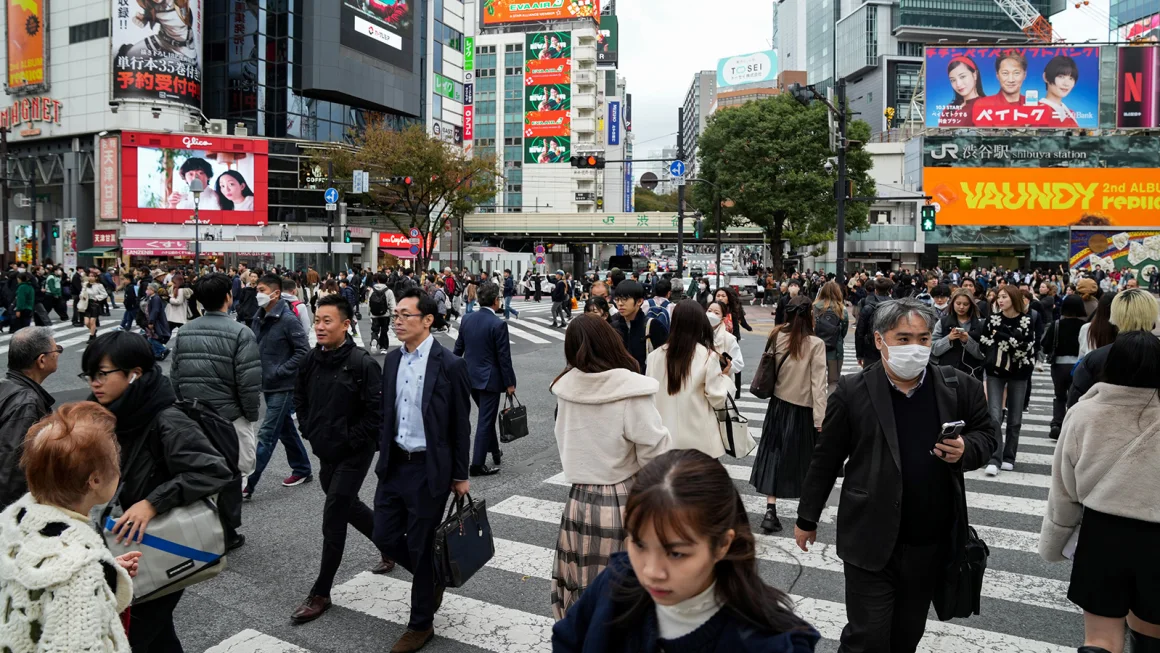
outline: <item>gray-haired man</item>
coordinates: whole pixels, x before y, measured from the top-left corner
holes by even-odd
[[[15,334],[10,341],[8,355],[8,368],[6,379],[0,383],[0,510],[14,502],[27,492],[25,477],[19,466],[24,438],[30,428],[51,411],[55,400],[40,385],[57,370],[60,353],[64,350],[55,343],[53,329],[46,327],[26,327]]]
[[[989,415],[982,385],[968,374],[929,362],[935,313],[929,306],[908,298],[878,303],[873,314],[873,341],[883,360],[842,378],[828,400],[824,423],[799,500],[795,538],[803,551],[816,540],[816,529],[840,469],[847,459],[839,506],[837,553],[844,563],[848,623],[841,635],[840,652],[914,652],[924,632],[927,614],[951,555],[966,544],[967,512],[963,472],[977,469],[987,462],[997,443],[996,425]],[[947,424],[962,420],[963,424],[945,438],[942,433]]]

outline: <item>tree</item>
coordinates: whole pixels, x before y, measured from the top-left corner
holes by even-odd
[[[831,239],[836,226],[836,174],[826,173],[823,164],[831,156],[826,107],[818,101],[805,108],[788,93],[717,112],[711,117],[698,142],[700,157],[698,176],[718,185],[717,194],[711,186],[699,188],[692,201],[705,215],[710,217],[717,197],[733,199],[734,207],[722,209],[723,226],[743,218],[765,230],[771,242],[775,275],[781,273],[783,260],[781,242],[788,239],[794,246],[814,244]],[[855,195],[869,196],[875,194],[875,184],[867,174],[873,163],[867,152],[851,147],[847,153],[848,177],[855,184]],[[847,232],[863,229],[868,225],[868,204],[846,201],[845,226]],[[869,125],[863,121],[848,121],[847,139],[864,143],[870,139]]]
[[[634,191],[634,201],[633,206],[635,212],[652,212],[656,211],[673,212],[677,211],[677,196],[675,192],[663,195],[659,195],[652,190],[647,189],[641,186],[637,186]]]
[[[427,134],[421,126],[414,126],[402,131],[392,130],[381,120],[370,120],[362,133],[355,136],[353,147],[337,144],[320,151],[315,158],[316,163],[333,163],[335,177],[350,178],[354,169],[368,171],[371,180],[369,192],[357,196],[361,203],[405,235],[416,228],[420,235],[420,252],[416,260],[417,270],[427,269],[436,241],[432,236],[448,220],[459,220],[481,203],[495,197],[500,176],[493,159],[468,159],[442,141]],[[394,178],[409,178],[412,183],[390,183]]]

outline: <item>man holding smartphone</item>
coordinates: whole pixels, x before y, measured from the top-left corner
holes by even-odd
[[[845,474],[840,500],[836,550],[844,562],[848,624],[842,633],[839,653],[905,653],[915,651],[924,632],[928,611],[951,557],[965,545],[968,525],[963,473],[985,465],[997,443],[996,425],[989,415],[981,383],[962,371],[929,363],[935,310],[917,300],[906,298],[878,303],[873,313],[873,338],[883,360],[854,375],[843,376],[828,399],[825,419],[799,502],[795,539],[803,550],[817,539],[816,529],[844,460]]]

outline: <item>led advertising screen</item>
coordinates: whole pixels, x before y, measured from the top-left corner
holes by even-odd
[[[526,163],[570,163],[571,107],[571,32],[528,33],[525,37],[525,87],[524,142]]]
[[[599,0],[482,0],[480,4],[481,8],[481,24],[485,26],[501,25],[507,23],[571,20],[590,18],[599,26],[601,13]]]
[[[194,179],[200,180],[205,189],[197,200],[200,223],[215,225],[264,225],[267,221],[267,141],[259,139],[240,139],[176,134],[128,133],[122,134],[122,221],[127,222],[184,224],[192,221],[196,200],[189,186]]]
[[[926,126],[932,128],[1025,128],[1048,129],[1098,128],[1100,47],[1028,47],[1006,48],[958,47],[931,47],[926,49]]]
[[[410,72],[413,70],[413,54],[414,0],[342,0],[341,15],[340,43],[357,51]]]
[[[602,20],[598,31],[597,46],[597,54],[598,62],[602,64],[618,64],[619,34],[618,18],[614,16],[605,16]]]
[[[544,137],[525,138],[525,164],[549,164],[558,163],[569,164],[571,155],[570,137],[566,136]]]
[[[1160,126],[1160,46],[1131,46],[1119,48],[1117,79],[1116,123],[1118,128],[1155,128]]]
[[[177,103],[200,109],[202,101],[202,39],[203,27],[202,0],[152,0],[145,2],[131,2],[127,0],[114,0],[116,9],[112,21],[111,37],[113,62],[113,95],[114,100],[161,101]]]
[[[7,76],[7,87],[10,92],[33,92],[46,88],[45,66],[47,17],[46,6],[48,0],[6,0],[7,52],[8,71]]]

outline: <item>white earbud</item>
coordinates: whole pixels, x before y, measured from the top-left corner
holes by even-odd
[[[132,373],[134,374],[131,374],[128,381],[130,385],[131,384],[134,383],[138,376],[136,373]]]

